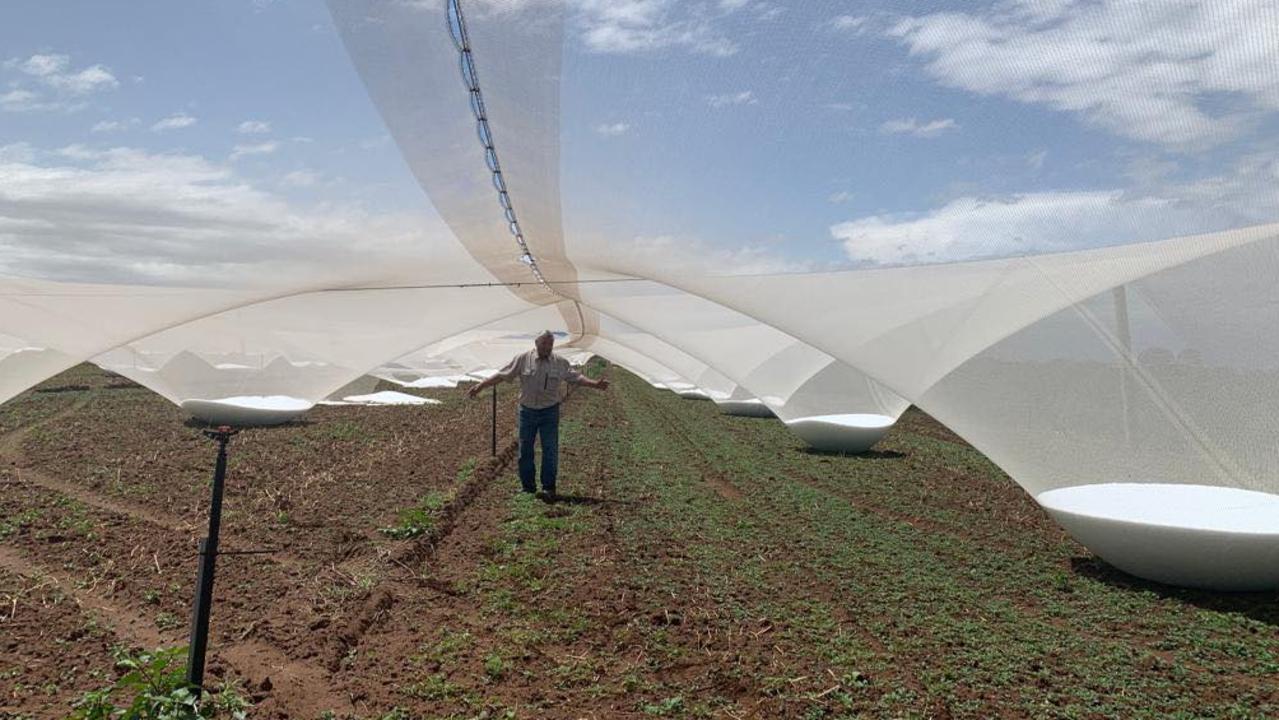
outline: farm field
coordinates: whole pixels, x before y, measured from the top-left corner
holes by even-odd
[[[777,421],[723,416],[711,403],[679,399],[613,367],[608,393],[576,393],[566,405],[561,441],[561,502],[549,505],[520,494],[512,469],[513,394],[502,392],[500,458],[489,459],[489,401],[466,401],[461,390],[428,391],[443,404],[425,407],[321,407],[291,426],[247,431],[233,439],[222,536],[224,551],[272,551],[220,557],[211,649],[211,686],[222,689],[226,717],[242,702],[252,718],[1261,718],[1279,715],[1279,596],[1177,591],[1132,579],[1094,559],[1053,524],[1024,492],[973,449],[921,412],[911,410],[873,453],[845,457],[810,452]],[[88,366],[79,366],[0,408],[0,718],[63,718],[79,698],[116,680],[115,649],[184,645],[214,446],[160,396]]]

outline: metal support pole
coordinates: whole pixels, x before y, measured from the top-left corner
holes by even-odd
[[[204,434],[219,444],[212,485],[212,495],[207,536],[201,540],[199,547],[200,562],[196,582],[196,593],[193,607],[187,673],[187,684],[198,694],[202,689],[205,668],[216,559],[217,555],[227,459],[227,446],[230,438],[239,431],[228,426],[220,426],[215,430],[203,430]]]
[[[1113,289],[1113,299],[1117,338],[1124,356],[1119,363],[1120,373],[1120,395],[1123,430],[1125,447],[1132,447],[1132,421],[1130,405],[1128,373],[1130,372],[1130,362],[1136,361],[1132,356],[1132,346],[1128,300],[1125,286],[1121,285]]]
[[[497,453],[497,387],[492,385],[491,406],[491,455],[496,457]]]

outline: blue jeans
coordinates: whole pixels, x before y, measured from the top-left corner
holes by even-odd
[[[541,409],[531,409],[521,405],[519,409],[519,453],[518,469],[522,488],[525,492],[532,493],[536,491],[534,460],[534,441],[540,433],[542,446],[541,479],[543,490],[548,493],[555,493],[558,463],[559,404],[549,408]]]

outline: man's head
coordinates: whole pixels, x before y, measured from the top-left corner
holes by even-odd
[[[550,357],[554,343],[554,336],[551,331],[547,330],[535,338],[535,345],[539,357],[544,359]]]

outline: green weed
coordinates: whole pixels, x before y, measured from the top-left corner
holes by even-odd
[[[112,686],[85,693],[74,705],[68,720],[196,720],[206,718],[229,718],[233,720],[246,720],[250,706],[234,686],[224,686],[219,691],[207,693],[203,698],[197,696],[186,683],[184,672],[185,648],[180,647],[134,654],[118,647],[113,653],[117,668],[125,672]],[[118,699],[124,705],[116,705]]]

